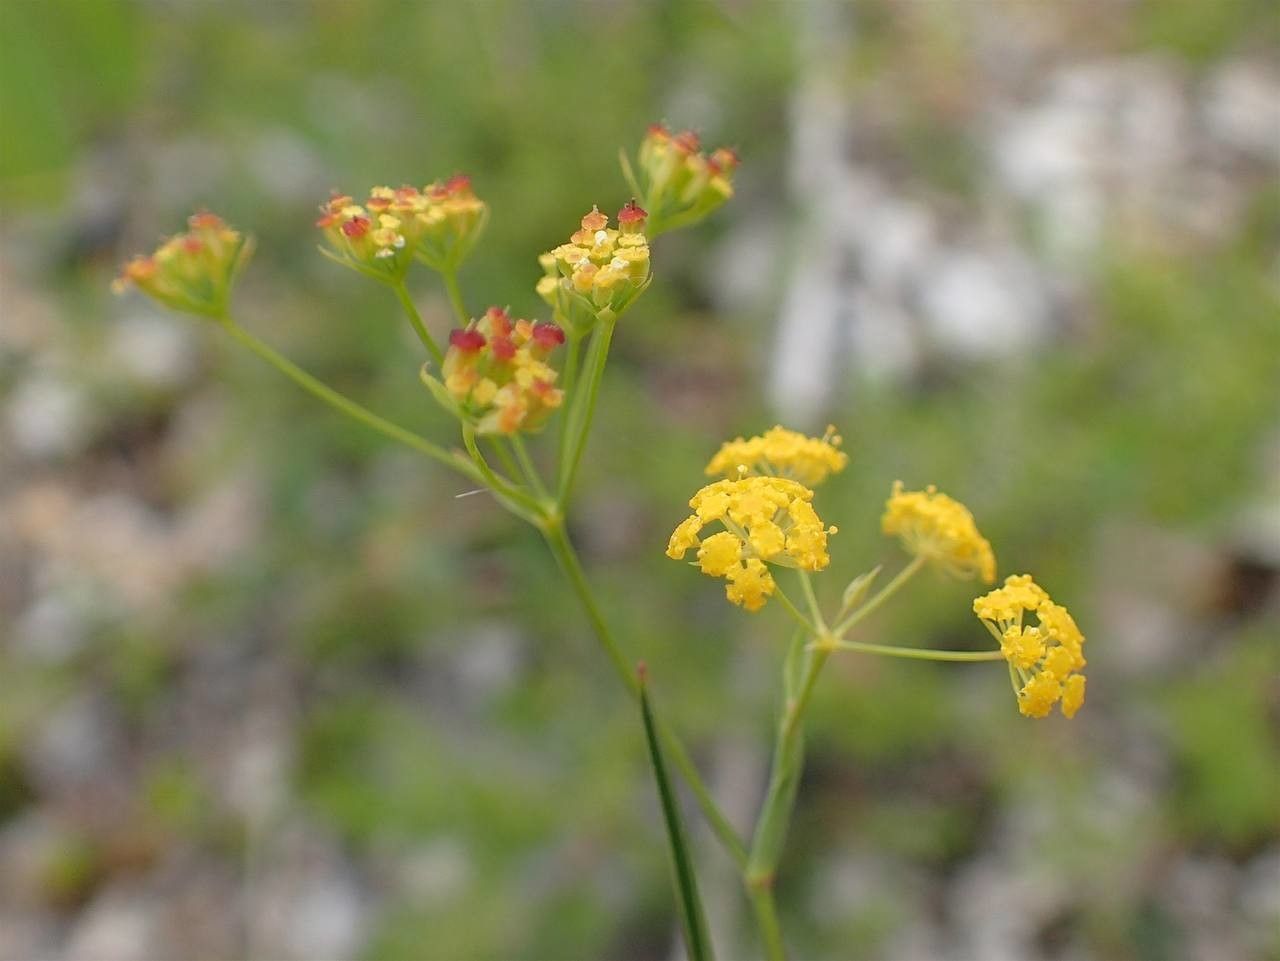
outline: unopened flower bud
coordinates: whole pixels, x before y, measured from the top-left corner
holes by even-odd
[[[487,206],[473,194],[468,177],[456,176],[443,183],[432,184],[422,190],[408,185],[393,189],[386,186],[374,187],[363,204],[356,204],[350,196],[335,193],[323,207],[316,225],[324,232],[328,247],[321,249],[330,258],[377,280],[400,283],[415,255],[436,270],[456,270],[475,243],[487,217]]]
[[[620,231],[624,234],[643,234],[648,213],[632,199],[626,203],[617,215]]]
[[[556,325],[512,318],[506,310],[494,306],[468,327],[451,332],[442,370],[442,383],[424,373],[424,380],[445,407],[474,425],[479,434],[527,432],[537,431],[563,402],[563,392],[554,385],[559,374],[545,361],[553,349],[564,342],[564,333]]]
[[[119,294],[132,285],[154,299],[178,311],[217,318],[225,317],[232,287],[238,274],[251,256],[253,243],[212,213],[199,211],[188,219],[188,232],[170,237],[153,254],[133,257],[112,285],[114,291]]]
[[[423,229],[414,251],[417,257],[433,269],[442,272],[455,272],[473,248],[488,220],[488,206],[473,193],[470,177],[458,174],[443,182],[430,185],[424,189],[428,207],[416,215]]]
[[[673,135],[665,126],[656,125],[650,127],[641,145],[637,158],[638,187],[644,191],[644,202],[650,213],[651,234],[698,222],[733,195],[732,179],[739,162],[736,152],[726,147],[717,148],[708,155],[702,152],[700,138],[695,132],[686,130]]]

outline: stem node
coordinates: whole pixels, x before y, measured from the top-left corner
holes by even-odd
[[[750,891],[765,891],[773,888],[776,877],[775,871],[754,871],[747,874],[744,880],[747,887]]]

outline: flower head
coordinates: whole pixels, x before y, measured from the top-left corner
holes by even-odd
[[[733,196],[732,177],[740,162],[736,152],[723,146],[707,154],[702,151],[699,135],[688,130],[674,134],[662,124],[654,124],[649,127],[637,157],[641,188],[645,190],[645,199],[664,228],[687,225],[703,218]]]
[[[151,254],[135,256],[124,267],[112,287],[117,294],[132,286],[175,310],[205,316],[220,317],[224,315],[235,278],[251,256],[253,244],[216,215],[208,212],[198,212],[188,219],[188,231],[169,238]]]
[[[829,476],[844,469],[848,460],[847,455],[838,449],[842,440],[831,426],[821,438],[812,438],[777,425],[763,434],[745,440],[740,437],[725,443],[706,467],[706,475],[730,478],[754,475],[777,476],[790,478],[810,487],[820,484]]]
[[[674,529],[666,552],[672,559],[682,559],[689,550],[697,548],[697,564],[706,575],[725,577],[727,599],[752,611],[759,610],[776,588],[767,563],[817,572],[828,566],[827,537],[837,529],[825,527],[811,505],[813,491],[796,481],[779,477],[752,476],[734,480],[721,480],[701,488],[688,503],[694,513]],[[717,522],[725,529],[705,537],[700,536],[706,526]]]
[[[1087,664],[1082,652],[1085,639],[1071,615],[1036,584],[1029,574],[1006,577],[1004,585],[976,599],[972,609],[997,639],[1012,674],[1019,679],[1018,704],[1022,714],[1032,717],[1044,717],[1059,700],[1063,714],[1070,719],[1084,702],[1086,677],[1078,672]],[[1036,624],[1025,623],[1027,614],[1035,614]]]
[[[473,248],[488,220],[488,206],[474,194],[469,176],[458,174],[442,182],[431,183],[422,190],[427,200],[427,208],[419,215],[423,228],[422,234],[415,248],[415,254],[431,268],[441,272],[456,270]]]
[[[618,229],[608,227],[609,218],[596,207],[582,218],[580,229],[572,234],[569,241],[542,255],[539,259],[545,273],[537,285],[537,292],[563,318],[577,328],[588,328],[601,310],[608,309],[619,314],[647,287],[649,280],[649,250],[644,231],[647,213],[632,200],[618,213]]]
[[[882,529],[885,534],[898,536],[907,551],[926,560],[938,563],[954,576],[966,579],[976,576],[988,584],[995,580],[995,558],[989,542],[979,533],[972,515],[964,505],[937,490],[932,485],[923,491],[904,491],[901,481],[895,482],[882,519]]]
[[[553,350],[564,342],[564,334],[557,325],[512,318],[505,310],[493,306],[477,322],[451,333],[442,369],[443,385],[431,378],[426,382],[436,390],[442,390],[452,409],[474,424],[479,434],[508,434],[537,431],[563,400],[563,392],[554,386],[558,374],[546,361]]]
[[[363,204],[357,204],[352,197],[335,193],[323,207],[316,225],[323,231],[329,247],[323,251],[333,259],[379,280],[400,281],[415,256],[437,270],[455,270],[475,243],[487,217],[487,206],[473,194],[468,178],[459,176],[425,188],[375,186]]]

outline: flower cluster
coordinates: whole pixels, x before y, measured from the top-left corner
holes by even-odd
[[[512,318],[505,310],[493,306],[477,322],[451,333],[442,371],[444,393],[455,411],[475,425],[478,434],[509,434],[537,431],[563,400],[563,392],[554,386],[558,373],[545,362],[553,350],[564,342],[564,332],[554,324]],[[439,383],[429,378],[428,385],[435,387]]]
[[[976,599],[973,604],[974,613],[985,623],[1000,643],[1002,653],[1021,682],[1018,698],[1019,709],[1025,716],[1041,718],[1047,715],[1054,704],[1061,701],[1062,714],[1072,718],[1084,702],[1086,677],[1078,672],[1087,664],[1082,652],[1085,639],[1066,608],[1056,603],[1028,574],[1008,576],[1004,585]],[[1035,625],[1024,624],[1024,616],[1034,612],[1037,621]]]
[[[580,330],[590,327],[601,310],[608,309],[617,314],[626,308],[648,285],[650,278],[649,246],[644,234],[647,212],[631,201],[618,212],[618,229],[609,228],[609,218],[596,207],[582,219],[580,229],[572,234],[569,241],[542,255],[539,259],[545,273],[537,285],[537,292],[555,310],[556,315]]]
[[[352,197],[335,193],[323,207],[316,225],[323,231],[330,248],[324,252],[333,259],[379,280],[400,280],[415,255],[436,270],[455,270],[475,243],[487,218],[487,206],[473,194],[469,178],[461,175],[420,189],[410,186],[373,188],[364,204],[357,204]]]
[[[702,151],[698,134],[688,130],[674,134],[662,124],[651,125],[639,149],[638,163],[644,197],[664,230],[698,221],[733,196],[732,176],[739,163],[738,155],[730,148],[720,147],[708,155]]]
[[[901,481],[895,482],[882,519],[882,530],[887,535],[896,535],[908,552],[926,560],[938,563],[954,576],[967,579],[977,576],[987,584],[995,580],[996,561],[990,543],[980,534],[970,511],[962,504],[930,486],[925,491],[904,491]]]
[[[758,436],[747,439],[740,437],[723,444],[706,468],[706,475],[730,478],[754,475],[777,476],[793,479],[809,487],[822,483],[827,477],[844,469],[848,460],[847,455],[838,449],[841,441],[833,426],[820,438],[812,438],[778,425]]]
[[[208,212],[198,212],[188,219],[189,231],[169,238],[151,254],[134,256],[111,286],[118,295],[131,285],[158,301],[178,311],[219,318],[225,315],[232,285],[237,275],[251,256],[253,244],[216,215]]]
[[[775,591],[775,583],[766,563],[819,572],[828,565],[827,536],[836,532],[834,527],[827,529],[812,507],[813,492],[796,481],[784,478],[755,476],[734,480],[721,480],[700,489],[688,503],[694,513],[674,529],[666,552],[672,559],[682,559],[687,551],[696,547],[699,568],[707,575],[725,577],[727,599],[751,611],[758,611]],[[700,539],[701,530],[719,520],[724,530]]]
[[[488,220],[488,206],[473,193],[469,176],[456,175],[446,181],[430,184],[423,190],[428,202],[427,209],[420,215],[425,227],[416,249],[417,256],[431,268],[440,271],[456,270],[473,248]]]

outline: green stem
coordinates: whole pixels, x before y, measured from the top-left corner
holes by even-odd
[[[541,499],[550,500],[550,496],[543,482],[537,467],[528,450],[521,434],[513,434],[510,439],[517,460],[525,478],[536,495]]]
[[[508,476],[513,480],[520,476],[520,471],[502,435],[491,436],[487,439],[493,451],[501,463]]]
[[[566,353],[563,368],[564,375],[561,385],[566,398],[571,399],[578,371],[581,344],[583,339],[582,335],[574,332],[567,323],[562,326],[566,333],[567,342]]]
[[[630,662],[622,652],[599,609],[576,552],[560,518],[556,515],[546,518],[540,527],[551,550],[567,576],[589,620],[617,675],[632,697],[639,699],[640,684]],[[674,733],[659,719],[657,725],[658,733],[663,745],[690,788],[703,814],[716,836],[740,869],[746,869],[747,852],[740,838],[709,792],[687,751]]]
[[[797,571],[812,618],[818,629],[815,633],[820,634],[826,631],[826,623],[822,615],[812,584],[807,571],[801,569]]]
[[[408,291],[405,283],[402,279],[391,284],[392,288],[395,292],[416,333],[438,366],[443,366],[443,354],[439,346],[429,332]]]
[[[562,512],[566,506],[581,459],[594,415],[600,384],[607,360],[616,318],[602,311],[592,336],[585,362],[585,383],[579,386],[579,390],[585,387],[586,392],[573,400],[566,425],[568,438],[561,457],[557,504]]]
[[[925,558],[917,555],[882,589],[837,626],[833,633],[836,638],[841,638],[852,627],[881,606],[897,592],[925,564]]]
[[[468,326],[471,319],[464,304],[458,280],[456,267],[455,269],[440,272],[443,280],[447,295],[460,326],[464,328]]]
[[[564,399],[564,411],[559,419],[557,447],[557,465],[563,463],[569,434],[569,422],[568,411],[573,409],[575,398],[574,390],[577,382],[577,370],[579,361],[582,336],[574,331],[566,322],[562,324],[567,340],[567,346],[560,383]]]
[[[835,650],[850,651],[912,659],[953,662],[984,662],[1001,660],[1004,656],[1001,651],[946,651],[916,648],[906,648],[888,645],[883,645],[841,640],[834,645]]]
[[[483,483],[483,479],[476,467],[459,453],[448,451],[411,431],[379,416],[331,388],[228,319],[223,321],[223,327],[234,339],[310,393],[363,425],[462,473],[474,482]]]
[[[818,677],[830,653],[829,647],[809,650],[798,693],[786,703],[778,726],[769,784],[753,838],[745,876],[768,957],[772,960],[785,957],[785,953],[772,900],[772,886],[794,806],[803,764],[803,718]],[[784,675],[784,688],[790,686]]]
[[[474,428],[464,422],[462,429],[464,443],[484,482],[504,504],[509,510],[536,526],[540,524],[543,513],[543,506],[529,495],[517,488],[504,478],[496,474],[484,458],[477,445]]]
[[[750,889],[750,898],[768,961],[785,961],[786,953],[772,887],[772,877],[766,883],[762,883]]]
[[[816,635],[821,633],[816,626],[805,617],[775,581],[775,595],[796,622],[809,633]]]

